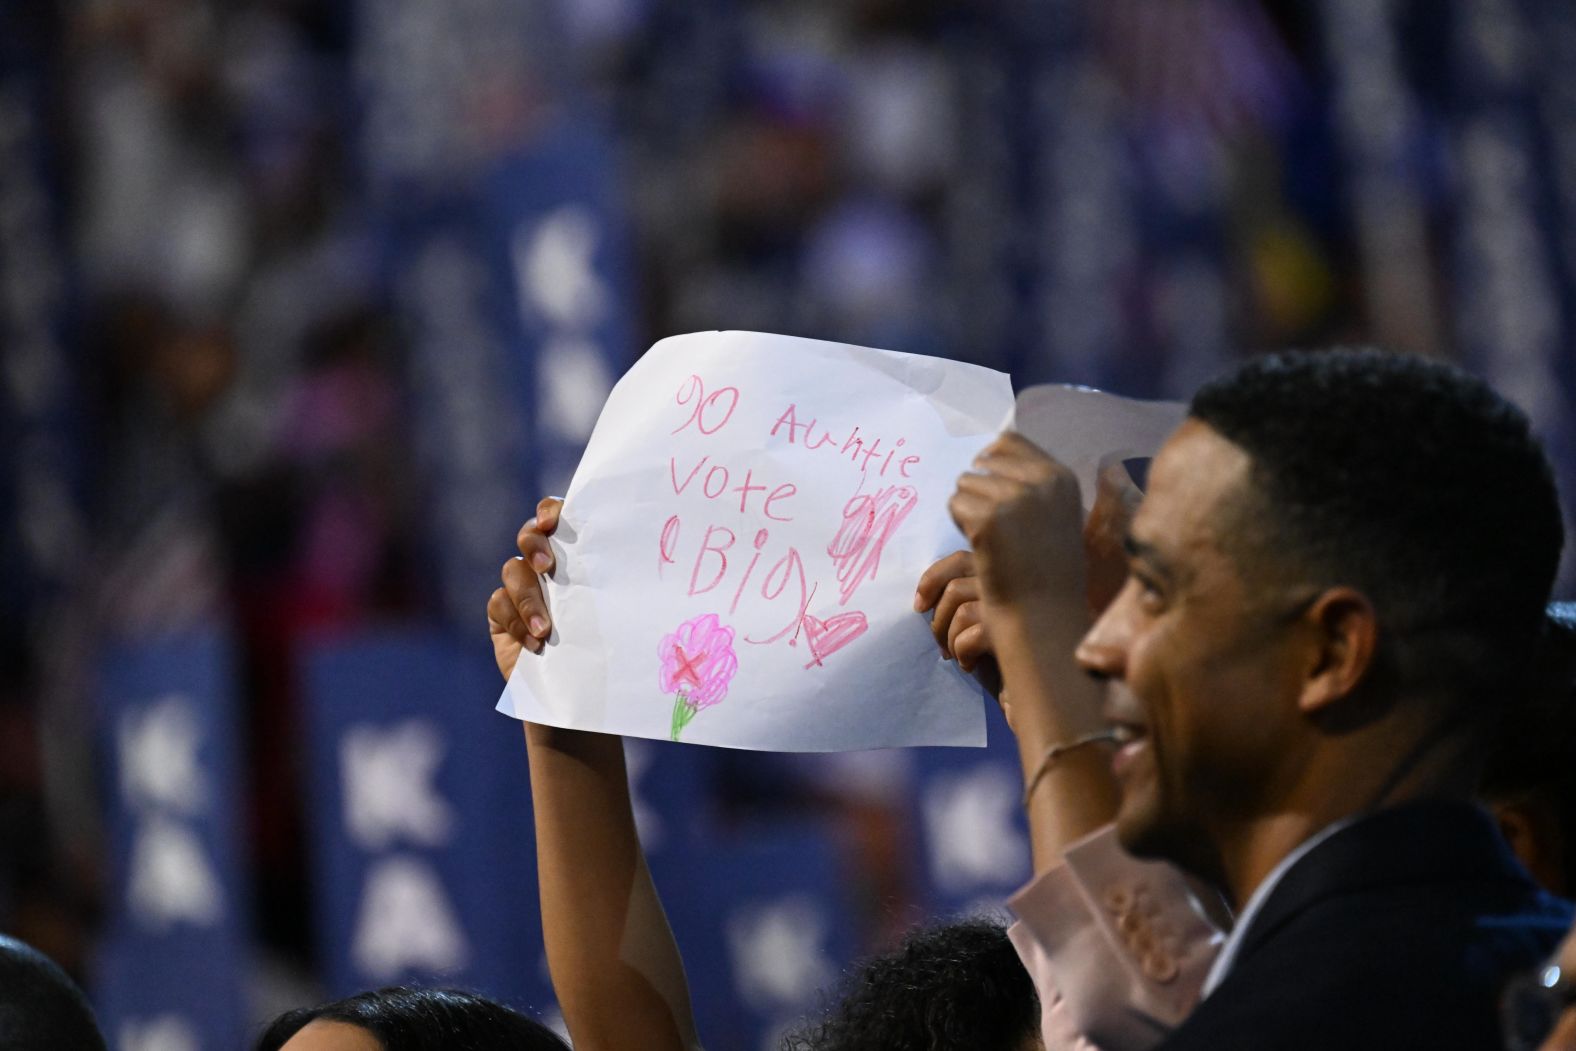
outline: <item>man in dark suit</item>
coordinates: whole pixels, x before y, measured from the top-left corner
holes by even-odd
[[[1547,956],[1570,921],[1566,906],[1538,891],[1470,798],[1497,712],[1522,686],[1557,562],[1563,532],[1549,468],[1523,416],[1482,383],[1433,362],[1360,351],[1262,357],[1198,392],[1186,421],[1157,456],[1129,537],[1130,579],[1078,648],[1085,669],[1112,682],[1106,716],[1127,738],[1112,762],[1122,791],[1117,830],[1128,851],[1170,860],[1220,887],[1237,909],[1236,925],[1206,984],[1201,1004],[1165,1048],[1481,1048],[1498,1046],[1496,1000],[1503,979]]]

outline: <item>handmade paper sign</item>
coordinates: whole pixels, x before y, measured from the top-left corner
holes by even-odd
[[[1067,466],[1077,476],[1086,513],[1094,503],[1098,474],[1111,464],[1132,459],[1152,458],[1165,439],[1185,419],[1186,407],[1182,402],[1133,400],[1086,387],[1068,385],[1043,385],[1026,388],[1017,397],[1012,427]]]
[[[1013,400],[1007,375],[967,363],[748,331],[675,336],[657,343],[614,387],[567,493],[554,543],[559,568],[545,588],[555,627],[541,656],[521,658],[497,707],[519,718],[563,727],[752,749],[829,751],[912,745],[983,745],[985,723],[979,687],[939,654],[925,619],[911,608],[918,577],[933,560],[967,545],[945,509],[957,478],[1010,414]]]

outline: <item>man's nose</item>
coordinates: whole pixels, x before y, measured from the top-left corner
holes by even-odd
[[[1118,595],[1080,641],[1075,651],[1075,658],[1086,673],[1098,679],[1119,679],[1124,676],[1127,636],[1125,610],[1129,588],[1125,586]]]

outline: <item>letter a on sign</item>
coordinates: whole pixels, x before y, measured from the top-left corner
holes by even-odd
[[[428,864],[410,856],[394,856],[374,862],[368,873],[352,945],[352,959],[369,979],[387,982],[411,971],[448,972],[464,967],[469,958],[467,943],[449,899],[436,873]]]

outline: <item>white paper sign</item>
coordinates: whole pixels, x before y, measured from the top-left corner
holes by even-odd
[[[1014,418],[1010,426],[1070,468],[1078,478],[1086,513],[1095,499],[1098,473],[1111,463],[1128,459],[1153,457],[1166,438],[1186,417],[1186,406],[1182,402],[1133,400],[1086,387],[1068,385],[1041,385],[1024,389],[1017,397]]]
[[[745,332],[712,332],[668,338],[655,345],[618,384],[607,401],[568,493],[554,542],[560,568],[545,588],[555,627],[542,656],[523,655],[498,706],[507,715],[558,726],[751,749],[826,751],[917,745],[983,745],[985,731],[982,695],[975,682],[941,657],[924,618],[911,609],[917,578],[933,560],[967,545],[946,512],[956,480],[1012,410],[1008,376],[976,365],[806,339]]]

